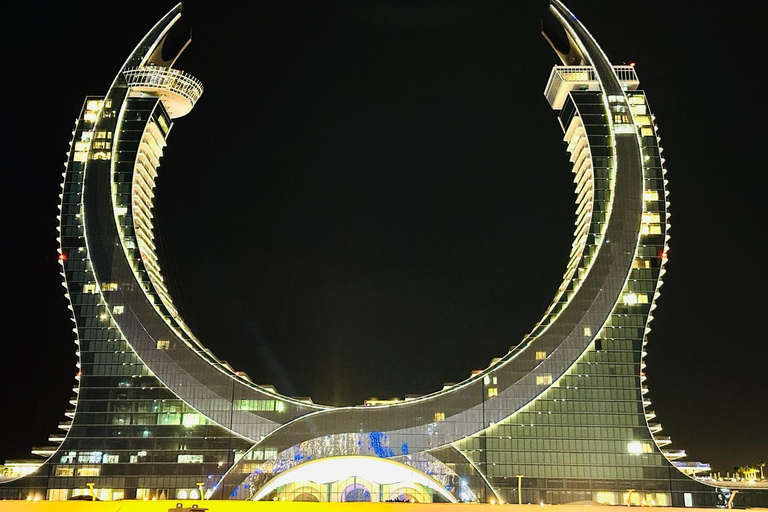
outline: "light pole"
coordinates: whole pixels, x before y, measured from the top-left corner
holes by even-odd
[[[518,480],[518,504],[520,505],[522,504],[521,493],[521,483],[522,477],[525,475],[521,474],[517,474],[516,476]]]

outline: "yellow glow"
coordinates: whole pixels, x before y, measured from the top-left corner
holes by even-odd
[[[644,200],[647,201],[658,201],[659,199],[658,192],[656,191],[645,191],[643,195]]]
[[[629,296],[634,296],[635,300],[634,304],[648,304],[649,300],[648,301],[648,296],[647,294],[639,293],[635,294],[633,293],[631,294],[626,294]]]

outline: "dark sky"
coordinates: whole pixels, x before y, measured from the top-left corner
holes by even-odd
[[[193,42],[176,65],[201,79],[207,89],[191,114],[175,123],[157,180],[156,217],[162,268],[186,320],[209,348],[260,383],[273,383],[281,392],[335,405],[435,391],[446,381],[461,381],[518,342],[543,312],[559,284],[569,254],[575,206],[570,166],[555,115],[542,95],[555,56],[539,33],[539,4],[532,1],[311,1],[281,0],[234,8],[203,2],[185,4],[184,21],[193,27]],[[650,337],[646,372],[656,415],[676,447],[722,471],[768,457],[768,397],[766,393],[765,274],[765,95],[763,1],[723,2],[705,9],[687,1],[603,2],[572,0],[569,4],[615,63],[634,62],[660,128],[671,191],[671,254]],[[58,188],[72,125],[86,94],[103,94],[131,49],[173,3],[152,2],[141,12],[122,3],[62,2],[46,11],[31,3],[20,5],[3,37],[6,51],[5,106],[11,143],[6,151],[6,225],[11,226],[4,262],[10,279],[2,360],[7,373],[5,437],[0,442],[0,459],[25,457],[32,445],[42,445],[62,417],[74,373],[73,336],[55,262]]]

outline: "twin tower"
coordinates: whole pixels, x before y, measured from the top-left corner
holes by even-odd
[[[728,498],[724,491],[701,483],[679,470],[684,452],[669,450],[646,397],[643,367],[647,337],[667,258],[669,218],[665,173],[654,118],[632,66],[613,66],[587,30],[559,0],[552,0],[548,7],[555,22],[544,34],[564,64],[553,69],[544,92],[563,130],[573,168],[576,198],[576,224],[571,256],[561,285],[533,331],[502,357],[467,380],[415,399],[353,407],[330,407],[282,395],[271,387],[259,386],[212,355],[181,318],[164,283],[154,242],[153,199],[158,166],[173,122],[191,111],[204,89],[197,79],[172,67],[176,58],[163,59],[165,38],[181,15],[181,4],[170,11],[141,39],[104,96],[87,97],[76,123],[66,165],[60,208],[60,262],[75,327],[78,360],[77,388],[56,446],[36,451],[48,459],[33,474],[0,482],[0,497],[63,500],[87,493],[104,500],[167,498],[281,499],[311,501],[494,501],[555,504],[580,501],[685,506],[714,506]]]

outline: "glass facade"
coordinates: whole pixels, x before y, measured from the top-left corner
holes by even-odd
[[[653,117],[633,69],[611,66],[594,40],[562,4],[555,0],[549,6],[574,45],[553,72],[545,94],[558,115],[573,166],[577,210],[571,257],[562,283],[538,325],[509,353],[469,379],[432,394],[400,402],[333,408],[281,395],[271,388],[257,385],[219,360],[197,339],[179,315],[165,285],[155,249],[152,214],[154,184],[166,140],[175,120],[190,112],[202,92],[202,84],[190,75],[170,68],[161,51],[166,34],[182,13],[179,5],[158,22],[136,48],[104,97],[87,97],[74,130],[61,194],[60,260],[77,335],[79,375],[62,443],[43,452],[50,458],[36,473],[0,485],[0,498],[64,499],[93,492],[102,499],[215,497],[241,499],[281,496],[304,501],[381,501],[411,498],[426,502],[426,490],[399,482],[392,488],[352,475],[322,489],[296,482],[262,494],[273,478],[312,460],[349,455],[393,459],[431,477],[459,501],[486,501],[563,503],[581,501],[622,504],[715,506],[724,494],[685,475],[676,468],[645,397],[643,355],[667,255],[668,209],[665,172]]]

